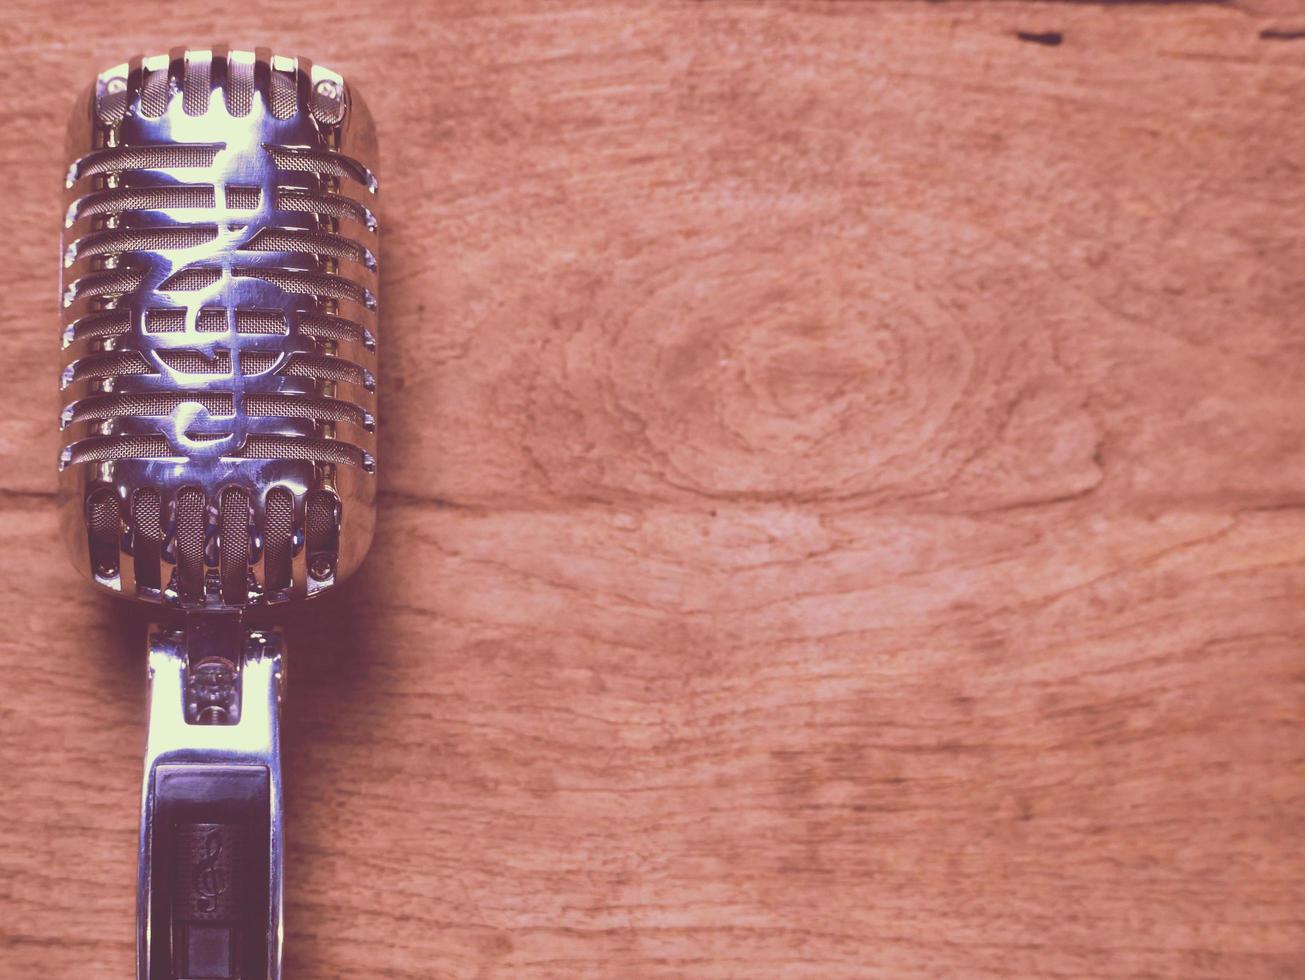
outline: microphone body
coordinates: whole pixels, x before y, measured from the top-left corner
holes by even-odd
[[[143,792],[137,971],[141,980],[280,977],[282,831],[278,709],[286,681],[279,633],[247,628],[244,613],[327,592],[357,567],[371,543],[375,511],[378,258],[374,126],[362,101],[337,73],[299,58],[216,47],[134,59],[102,72],[78,104],[69,128],[62,271],[61,528],[74,562],[103,590],[161,606],[164,621],[150,630],[150,724]]]

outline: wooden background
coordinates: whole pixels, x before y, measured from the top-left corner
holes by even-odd
[[[20,0],[0,19],[0,183],[6,215],[0,425],[0,977],[125,979],[132,972],[132,899],[142,726],[144,614],[89,593],[55,542],[56,275],[62,131],[75,91],[105,64],[177,43],[265,43],[337,66],[367,94],[383,137],[384,296],[382,493],[379,536],[368,564],[342,600],[294,620],[288,730],[288,978],[635,978],[1305,978],[1305,452],[1300,411],[1305,368],[1305,11],[1285,3],[1129,5],[967,3],[575,4],[227,3],[47,4]]]

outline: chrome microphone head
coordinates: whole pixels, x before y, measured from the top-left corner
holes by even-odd
[[[372,539],[376,477],[375,383],[377,320],[376,136],[371,118],[356,92],[336,73],[301,59],[214,47],[135,59],[104,71],[79,103],[69,133],[63,242],[62,528],[74,560],[98,585],[125,596],[189,609],[238,609],[314,595],[342,580],[360,563]]]

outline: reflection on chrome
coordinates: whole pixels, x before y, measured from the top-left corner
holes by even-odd
[[[306,61],[253,52],[211,50],[136,59],[103,72],[80,107],[70,131],[63,255],[63,532],[76,562],[101,586],[131,597],[187,607],[241,607],[310,595],[330,587],[357,567],[372,538],[376,456],[377,221],[374,128],[356,93],[335,73]]]
[[[279,724],[286,672],[281,634],[245,623],[247,611],[325,593],[359,566],[373,537],[376,474],[376,355],[379,279],[375,132],[363,102],[338,74],[302,59],[214,48],[134,59],[103,72],[78,105],[69,133],[62,251],[61,495],[63,535],[79,568],[104,590],[159,605],[163,624],[151,628],[149,642],[149,730],[143,789],[137,917],[139,980],[207,977],[279,980],[281,973],[283,836]]]

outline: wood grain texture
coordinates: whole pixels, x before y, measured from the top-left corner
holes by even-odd
[[[19,0],[0,23],[0,106],[12,137],[0,142],[8,247],[4,276],[0,494],[0,775],[0,977],[128,977],[143,700],[143,614],[88,594],[54,540],[56,277],[61,132],[75,91],[102,65],[176,43],[267,43],[329,62],[364,87],[384,140],[383,499],[376,547],[345,598],[290,623],[288,978],[565,978],[1101,978],[1291,978],[1305,976],[1305,669],[1305,455],[1301,419],[1305,292],[1305,13],[1294,5],[838,4],[600,5],[313,3],[246,10],[205,3],[47,6]],[[1019,32],[1062,35],[1058,46],[1019,40]]]

